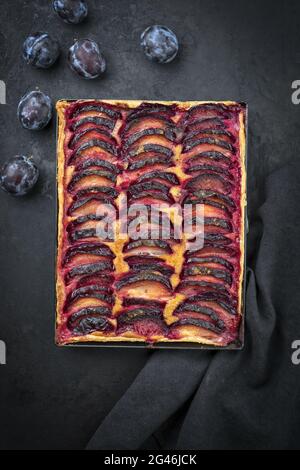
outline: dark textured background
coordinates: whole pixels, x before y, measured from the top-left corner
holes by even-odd
[[[51,0],[0,0],[0,78],[7,83],[7,106],[0,106],[1,161],[15,154],[32,154],[40,166],[41,176],[36,192],[25,199],[15,199],[0,193],[0,336],[7,344],[7,366],[0,366],[0,449],[76,449],[84,447],[97,426],[130,384],[151,353],[142,350],[106,349],[58,349],[54,344],[55,187],[55,124],[37,134],[24,130],[16,120],[16,110],[19,99],[28,90],[38,87],[56,100],[62,98],[174,99],[179,100],[230,99],[246,101],[249,106],[249,176],[248,187],[250,214],[255,211],[256,202],[252,194],[262,186],[263,178],[269,173],[297,156],[300,145],[299,119],[300,107],[291,104],[291,81],[300,78],[300,3],[296,1],[242,0],[150,0],[89,0],[90,11],[88,21],[76,27],[65,25],[52,11]],[[66,65],[66,52],[74,38],[88,37],[98,41],[107,59],[107,72],[103,80],[85,81],[75,76]],[[153,23],[164,24],[177,32],[181,47],[179,56],[172,64],[161,66],[147,62],[139,48],[139,37],[144,28]],[[48,71],[33,70],[23,62],[20,50],[26,35],[37,30],[44,30],[57,35],[63,51],[58,63]]]

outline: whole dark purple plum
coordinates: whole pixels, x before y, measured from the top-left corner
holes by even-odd
[[[60,52],[59,44],[57,40],[51,37],[48,33],[42,32],[37,32],[27,37],[23,45],[23,57],[27,64],[31,65],[37,68],[43,68],[45,69],[51,67],[55,62],[59,56]]]
[[[141,38],[141,46],[147,58],[155,62],[162,63],[168,63],[172,61],[177,54],[179,47],[178,40],[176,36],[173,31],[168,28],[164,26],[158,25],[154,25],[149,27],[142,33]]]
[[[81,76],[86,79],[93,79],[98,77],[105,71],[106,67],[106,63],[105,59],[100,51],[98,44],[95,41],[87,39],[82,39],[77,41],[73,44],[69,50],[68,57],[68,61],[70,66],[72,70]]]
[[[31,91],[24,95],[21,99],[18,106],[17,115],[23,127],[30,130],[39,130],[44,128],[48,124],[51,119],[52,115],[52,103],[50,97],[40,91]]]
[[[1,169],[0,176],[0,185],[3,190],[15,196],[21,196],[25,195],[33,188],[37,181],[39,176],[39,171],[37,167],[30,157],[22,156],[14,156],[5,163]]]
[[[82,22],[86,17],[88,13],[88,7],[86,1],[82,0],[53,0],[53,7],[55,11],[60,17],[65,22],[69,24],[77,24]]]

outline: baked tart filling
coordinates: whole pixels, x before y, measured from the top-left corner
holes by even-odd
[[[58,102],[58,167],[57,171],[58,205],[57,297],[56,340],[59,345],[76,343],[113,342],[178,343],[185,342],[224,347],[238,341],[242,314],[242,299],[244,268],[244,227],[246,196],[245,145],[245,129],[246,109],[244,104],[233,102],[161,102],[80,100]]]

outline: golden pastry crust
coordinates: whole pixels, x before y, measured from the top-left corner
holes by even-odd
[[[58,199],[57,234],[56,307],[56,344],[61,345],[83,343],[108,343],[133,342],[144,343],[146,339],[129,330],[121,335],[105,334],[96,331],[85,335],[71,335],[67,341],[61,339],[58,333],[63,321],[62,314],[66,296],[66,288],[60,267],[62,262],[65,235],[64,224],[66,197],[65,192],[66,183],[70,178],[70,174],[66,168],[65,161],[65,145],[66,111],[75,102],[62,100],[57,102],[56,108],[58,117],[57,162],[57,193]],[[242,105],[239,115],[239,153],[241,174],[240,183],[240,228],[239,232],[240,256],[240,266],[237,297],[238,297],[237,313],[241,317],[243,310],[243,287],[244,271],[245,221],[246,197],[246,108]],[[101,102],[120,107],[124,106],[133,109],[144,103],[158,103],[164,105],[175,105],[186,110],[194,106],[204,104],[220,104],[224,106],[240,106],[240,103],[232,101],[187,101],[183,102],[177,101],[107,100],[101,100]],[[200,334],[197,328],[189,327],[183,329],[179,339],[166,337],[162,335],[153,338],[153,343],[196,343],[208,346],[224,346],[220,342]],[[175,272],[172,277],[173,286],[178,285],[185,246],[184,240],[173,255],[165,255],[164,259],[174,266]],[[176,307],[184,297],[178,292],[167,304],[164,312],[164,316],[167,324],[171,324],[174,320],[173,313]],[[125,271],[122,255],[122,249],[124,242],[120,243],[116,242],[111,246],[116,256],[114,263],[118,274]],[[181,177],[186,177],[180,166],[176,165],[174,169],[169,170]],[[112,312],[117,313],[121,306],[118,297],[118,295]],[[77,103],[82,102],[94,101],[96,100],[78,100]],[[176,162],[180,157],[180,151],[175,157]]]

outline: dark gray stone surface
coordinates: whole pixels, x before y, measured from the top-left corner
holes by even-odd
[[[0,78],[7,83],[7,106],[0,105],[1,162],[15,154],[32,154],[42,170],[40,182],[32,195],[21,200],[0,193],[0,338],[7,343],[7,366],[0,366],[0,449],[76,449],[84,447],[97,426],[131,382],[149,355],[148,351],[116,349],[58,349],[54,344],[54,268],[56,225],[55,214],[55,124],[37,134],[22,129],[16,118],[16,110],[19,99],[26,91],[38,87],[56,100],[62,98],[177,99],[181,100],[230,99],[246,101],[249,105],[249,207],[254,213],[256,202],[253,196],[256,189],[262,188],[265,175],[298,156],[300,140],[299,126],[300,108],[291,103],[291,82],[300,77],[300,60],[299,31],[300,5],[298,1],[238,0],[137,0],[89,0],[90,11],[88,20],[78,27],[66,25],[53,13],[50,0],[2,0],[0,7]],[[107,59],[107,72],[101,80],[85,81],[71,72],[66,63],[66,53],[74,38],[88,37],[98,41]],[[180,54],[172,64],[162,66],[150,63],[143,56],[139,47],[139,35],[146,27],[153,23],[164,24],[176,32],[180,43]],[[57,64],[50,70],[35,70],[26,65],[21,56],[21,46],[28,33],[39,30],[53,33],[61,42],[62,54]]]

